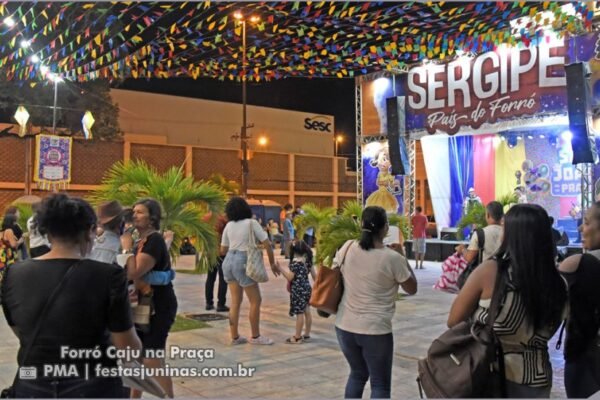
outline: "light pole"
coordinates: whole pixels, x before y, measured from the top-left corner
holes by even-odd
[[[343,142],[343,136],[339,134],[334,137],[334,156],[337,157],[338,155],[338,145]]]
[[[57,109],[58,87],[58,83],[63,81],[61,77],[54,73],[50,73],[52,74],[49,74],[48,79],[52,81],[54,84],[54,92],[53,113],[53,118],[52,131],[53,135],[56,134],[56,129]]]
[[[248,143],[247,128],[249,127],[247,123],[247,98],[246,75],[247,62],[246,57],[246,19],[241,12],[234,13],[234,18],[240,22],[242,27],[242,72],[241,76],[242,82],[242,123],[240,135],[242,158],[241,164],[242,168],[242,196],[247,199],[249,169],[248,160]],[[250,16],[250,22],[258,22],[260,19],[256,16]]]

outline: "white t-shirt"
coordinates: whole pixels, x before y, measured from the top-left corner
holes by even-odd
[[[392,318],[395,312],[395,302],[398,291],[399,284],[408,280],[411,276],[406,258],[390,248],[363,250],[356,241],[352,241],[342,268],[344,291],[336,317],[336,326],[341,329],[352,333],[378,335],[392,332]],[[341,264],[348,242],[338,251],[334,260],[334,264]]]
[[[49,247],[51,246],[46,236],[40,234],[37,228],[34,228],[34,224],[33,220],[34,218],[32,215],[27,221],[27,227],[29,234],[30,248],[33,248],[45,245]]]
[[[224,229],[222,236],[221,245],[226,246],[231,250],[247,251],[248,247],[250,228],[250,224],[251,224],[257,243],[264,242],[262,241],[269,239],[267,234],[257,221],[251,218],[241,220],[228,222]]]
[[[501,244],[503,235],[503,227],[499,225],[493,224],[494,225],[489,225],[483,228],[485,239],[484,237],[484,241],[483,260],[487,260],[493,256],[499,248]],[[472,250],[479,251],[479,246],[476,232],[473,234],[468,247],[467,250]]]

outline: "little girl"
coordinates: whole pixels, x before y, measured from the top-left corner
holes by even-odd
[[[290,283],[290,316],[296,316],[296,328],[295,335],[286,340],[286,344],[300,344],[310,339],[310,333],[312,322],[312,318],[310,310],[309,302],[312,291],[308,276],[310,273],[314,281],[314,270],[312,267],[312,252],[309,246],[303,241],[295,241],[291,247],[289,269],[283,269],[280,265],[279,270]],[[301,334],[304,326],[304,335]]]

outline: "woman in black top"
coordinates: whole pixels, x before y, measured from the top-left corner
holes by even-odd
[[[569,314],[566,331],[565,352],[565,386],[568,398],[586,398],[600,390],[600,339],[598,335],[600,327],[600,293],[597,288],[600,277],[600,202],[596,202],[587,212],[579,229],[582,237],[582,246],[588,253],[570,256],[561,263],[559,269],[569,284]]]
[[[37,379],[19,379],[19,373],[15,379],[13,395],[18,398],[35,397],[83,397],[106,398],[123,397],[121,378],[95,377],[99,367],[116,366],[116,361],[106,349],[112,344],[120,349],[129,348],[140,351],[141,345],[132,324],[125,271],[118,266],[83,259],[92,247],[96,224],[96,216],[90,205],[84,200],[57,193],[45,199],[38,213],[39,230],[47,235],[52,245],[52,250],[39,258],[26,260],[9,267],[2,284],[2,302],[5,318],[19,339],[18,367],[35,367]],[[88,350],[99,349],[98,357],[69,354],[66,358],[60,349],[65,348]],[[72,372],[74,367],[78,376],[64,377],[56,370],[45,373],[44,365],[64,365],[67,371]],[[58,291],[52,302],[47,301],[58,286]],[[39,322],[39,332],[34,333]],[[87,373],[90,379],[85,379]]]
[[[7,208],[6,213],[5,211],[4,221],[7,221],[9,218],[14,220],[9,227],[13,232],[15,236],[19,243],[17,249],[19,255],[19,259],[22,260],[27,259],[28,257],[27,249],[24,242],[23,234],[23,230],[18,223],[20,217],[20,213],[18,207],[12,206]]]
[[[140,240],[136,248],[136,256],[131,258],[132,262],[128,262],[127,267],[129,279],[136,281],[136,286],[143,290],[144,284],[141,278],[150,271],[171,271],[171,263],[170,258],[165,240],[159,231],[160,227],[161,213],[160,204],[154,199],[145,199],[137,202],[133,209],[133,225],[138,231]],[[143,344],[144,350],[165,349],[167,337],[170,329],[175,320],[177,308],[177,301],[172,284],[168,282],[167,286],[151,286],[154,313],[151,317],[149,330],[145,332],[138,332]],[[173,397],[173,389],[172,380],[168,377],[155,377],[169,397]],[[164,365],[164,359],[158,358],[145,357],[144,364],[151,368],[159,368]],[[133,390],[132,397],[141,397],[141,392]]]

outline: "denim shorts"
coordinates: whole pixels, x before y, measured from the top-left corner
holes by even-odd
[[[237,283],[242,287],[250,286],[257,283],[255,281],[246,275],[247,254],[245,251],[233,250],[229,250],[223,262],[222,267],[224,278],[227,283],[233,282]]]

